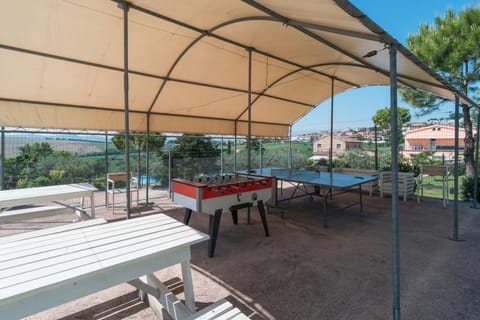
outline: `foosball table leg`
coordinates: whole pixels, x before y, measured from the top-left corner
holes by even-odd
[[[265,233],[265,237],[269,237],[269,231],[266,217],[265,208],[262,200],[258,200],[257,203],[258,210],[261,218]]]
[[[238,223],[238,211],[236,210],[231,210],[232,218],[234,224],[237,225]]]
[[[208,245],[208,255],[209,257],[213,257],[215,249],[216,242],[218,234],[221,217],[222,213],[222,209],[219,209],[215,211],[214,215],[210,215],[209,220],[209,233],[210,237]]]
[[[189,221],[191,217],[192,211],[191,209],[186,208],[185,213],[184,220],[184,224],[187,225],[189,224]]]

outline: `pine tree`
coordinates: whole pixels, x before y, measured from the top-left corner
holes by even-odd
[[[448,10],[443,17],[437,16],[432,25],[422,24],[415,35],[411,35],[406,39],[409,49],[443,77],[451,83],[459,90],[473,99],[478,100],[478,91],[477,84],[480,78],[479,60],[480,48],[480,7],[468,7],[457,15],[452,9]],[[408,88],[403,88],[399,91],[405,101],[418,108],[420,114],[425,115],[439,110],[439,108],[446,100],[433,95]],[[473,156],[474,144],[470,106],[462,104],[463,121],[465,132],[465,142],[464,157],[467,177],[473,176],[474,172]]]

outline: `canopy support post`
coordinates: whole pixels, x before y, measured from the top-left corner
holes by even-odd
[[[393,281],[393,320],[400,320],[400,279],[399,246],[398,206],[398,137],[398,123],[397,119],[398,115],[397,110],[398,105],[397,92],[397,43],[392,43],[390,46],[390,90],[391,112],[391,135],[392,139],[391,146],[392,185],[392,261],[393,273],[392,277]]]
[[[234,160],[233,158],[234,163],[233,164],[233,168],[234,172],[237,172],[237,120],[235,120],[234,126]]]
[[[292,127],[290,124],[289,129],[289,146],[288,161],[287,159],[288,163],[287,164],[289,169],[293,168],[292,167]]]
[[[253,48],[248,48],[248,137],[247,141],[248,157],[247,169],[249,173],[251,169],[251,116],[252,94],[252,54]]]
[[[174,150],[170,149],[168,151],[168,190],[169,198],[172,199],[172,176],[173,158],[173,151]]]
[[[375,130],[374,134],[375,144],[375,170],[378,170],[379,166],[378,159],[378,143],[377,130],[377,126],[375,123],[374,130]]]
[[[453,216],[453,234],[451,240],[455,241],[459,241],[458,228],[458,194],[459,184],[458,186],[459,162],[458,158],[459,156],[459,97],[457,93],[455,96],[455,128],[454,137],[455,141],[454,146],[455,144],[454,159],[454,193]]]
[[[124,96],[125,134],[125,153],[126,191],[126,218],[129,219],[130,217],[131,200],[130,187],[130,162],[129,155],[130,151],[129,144],[129,86],[128,63],[128,13],[129,7],[128,2],[124,1],[118,4],[123,11],[124,15],[123,23],[124,53],[124,67],[123,71],[124,77]]]
[[[475,147],[475,151],[474,172],[474,184],[473,203],[472,207],[477,210],[478,198],[478,175],[479,155],[479,144],[480,136],[479,138],[480,116],[480,111],[479,113],[477,109],[477,133]]]
[[[263,142],[260,138],[259,143],[259,168],[263,168]]]
[[[5,183],[4,185],[5,177],[5,171],[4,167],[5,163],[5,129],[2,125],[1,130],[0,140],[1,138],[0,147],[1,156],[0,161],[0,190],[4,190],[5,188]]]
[[[108,151],[108,131],[105,131],[105,150],[104,154],[105,172],[105,177],[104,182],[106,187],[108,185],[107,176],[107,175],[109,171]],[[108,192],[105,192],[105,205],[107,208],[108,198]]]
[[[221,169],[220,167],[221,171],[221,175],[225,174],[224,173],[224,138],[222,133],[221,138],[221,159],[220,163]]]
[[[149,206],[149,197],[150,177],[150,145],[149,147],[150,141],[150,113],[147,113],[147,122],[146,143],[145,148],[146,146],[146,183],[145,187],[146,189],[145,193],[146,201],[145,206]],[[137,188],[141,187],[139,186],[141,181],[136,182],[138,183]]]
[[[335,78],[331,77],[331,96],[330,121],[330,142],[329,163],[329,172],[333,172],[333,132],[334,112],[334,97],[335,91],[334,86],[335,82]]]

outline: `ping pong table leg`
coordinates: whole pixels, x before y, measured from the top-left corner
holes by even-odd
[[[327,228],[327,198],[329,194],[329,189],[325,188],[324,190],[323,199],[323,205],[324,223],[324,228]]]
[[[305,183],[298,182],[295,187],[293,192],[291,193],[289,201],[290,200],[294,198],[297,191],[298,190],[300,189],[306,195],[310,197],[310,200],[313,200],[313,196],[312,195],[308,190],[307,185],[306,187]]]
[[[363,203],[362,192],[362,188],[360,183],[359,187],[360,199],[360,212],[363,213]]]

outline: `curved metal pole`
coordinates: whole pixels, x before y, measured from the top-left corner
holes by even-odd
[[[129,144],[129,86],[128,63],[128,15],[129,5],[124,1],[118,5],[123,9],[124,17],[123,25],[124,47],[124,94],[125,134],[125,157],[126,187],[126,218],[129,219],[130,217],[131,200],[130,189],[130,162],[129,155],[130,151]]]
[[[390,46],[390,89],[391,111],[391,135],[392,139],[391,146],[392,185],[392,257],[393,303],[393,320],[400,320],[400,279],[399,244],[398,208],[398,127],[398,123],[397,119],[398,115],[397,110],[397,57],[396,59],[398,43],[392,43]]]

